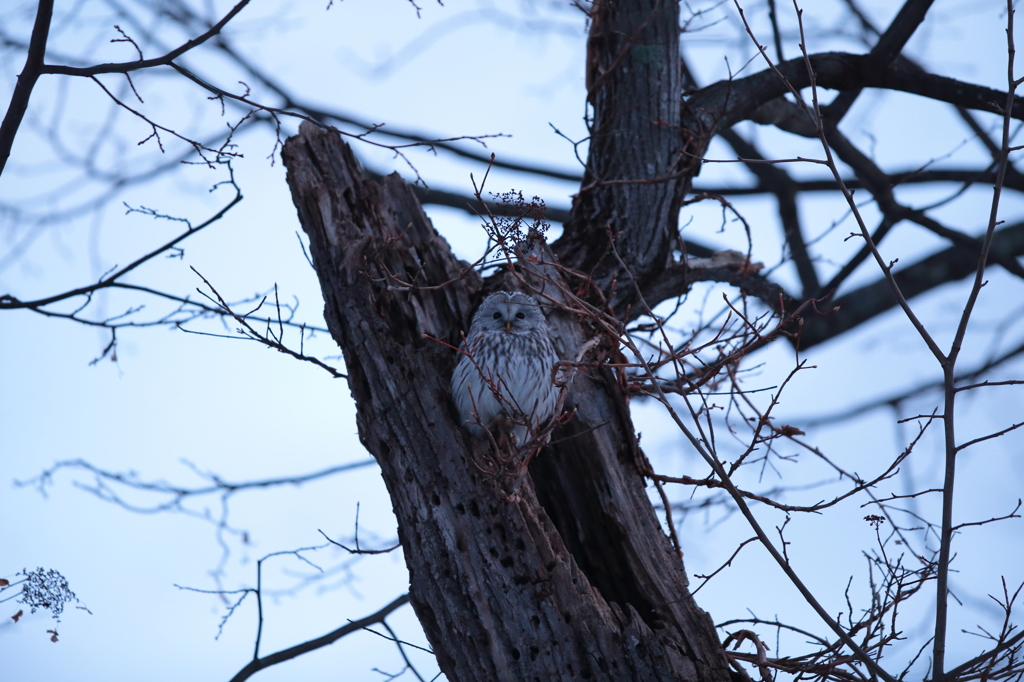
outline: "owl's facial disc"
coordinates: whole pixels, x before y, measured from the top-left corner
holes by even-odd
[[[505,330],[511,334],[514,328],[518,332],[522,332],[528,329],[527,316],[524,306],[514,303],[508,303],[505,313]]]
[[[512,333],[513,326],[515,321],[514,312],[518,306],[510,303],[507,303],[502,306],[503,310],[502,320],[504,331],[508,333]]]
[[[495,311],[492,315],[493,320],[492,324],[496,329],[501,330],[503,327],[506,332],[511,331],[512,317],[509,315],[508,304],[500,306],[500,309]]]
[[[500,291],[485,302],[486,307],[478,313],[477,319],[482,327],[491,331],[517,335],[528,335],[534,332],[538,326],[543,324],[543,319],[540,315],[535,302],[528,297],[521,295],[512,296]]]

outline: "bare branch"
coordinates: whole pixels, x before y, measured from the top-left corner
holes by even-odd
[[[409,602],[409,595],[405,594],[397,598],[376,612],[359,620],[351,621],[346,625],[315,639],[303,643],[251,661],[232,677],[230,682],[242,682],[261,670],[331,644],[348,635],[366,628],[371,625],[384,622],[384,619],[394,611]]]
[[[10,154],[11,148],[27,109],[32,91],[44,66],[45,52],[53,9],[53,0],[40,0],[37,7],[37,12],[29,46],[27,52],[25,67],[19,76],[6,113],[0,127],[0,174],[2,174]]]
[[[75,67],[56,65],[43,65],[39,73],[89,77],[93,77],[99,74],[110,73],[124,73],[159,66],[172,65],[173,60],[207,41],[221,32],[224,27],[229,22],[248,4],[250,0],[241,0],[219,21],[204,33],[190,40],[160,57],[147,60],[141,59],[130,62],[101,64],[88,67]]]

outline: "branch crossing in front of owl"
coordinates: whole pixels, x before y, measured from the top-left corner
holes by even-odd
[[[554,414],[559,390],[552,381],[552,369],[558,359],[550,339],[548,326],[537,301],[528,295],[517,292],[497,292],[485,299],[474,315],[469,331],[460,348],[460,358],[451,381],[453,399],[463,426],[474,435],[483,436],[497,428],[511,434],[517,445],[525,444]]]

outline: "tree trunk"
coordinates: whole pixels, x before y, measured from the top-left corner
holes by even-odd
[[[611,370],[576,376],[568,403],[577,410],[526,470],[510,474],[485,440],[473,438],[458,427],[448,387],[461,336],[485,288],[524,288],[524,280],[482,283],[477,273],[456,258],[425,216],[412,189],[396,175],[370,181],[340,136],[305,123],[282,150],[290,186],[322,286],[327,324],[344,353],[362,442],[377,459],[390,494],[411,579],[411,602],[449,680],[673,680],[723,682],[730,674],[712,621],[692,600],[682,561],[664,534],[648,498],[638,464],[645,461],[634,435],[627,403]],[[677,3],[661,0],[596,3],[589,54],[595,127],[588,178],[565,238],[554,246],[560,257],[575,267],[597,266],[593,282],[614,296],[613,281],[626,279],[606,240],[592,239],[612,226],[623,262],[641,281],[664,269],[677,238],[678,198],[690,179],[680,161],[680,110]],[[575,316],[555,311],[549,317],[560,358],[573,358],[586,341],[598,338],[588,359],[598,365],[618,351],[618,341]],[[536,251],[541,261],[522,263],[533,292],[562,301],[549,252]],[[604,183],[621,177],[645,178],[654,182]],[[619,291],[632,292],[632,283],[620,284]],[[635,302],[633,292],[616,300]]]
[[[412,603],[446,675],[454,682],[469,680],[726,680],[729,673],[712,623],[690,598],[682,563],[661,530],[636,465],[638,455],[626,404],[610,375],[578,376],[572,387],[577,414],[538,457],[510,495],[501,477],[483,472],[493,459],[490,442],[473,439],[456,425],[448,384],[457,353],[446,344],[457,345],[482,285],[477,275],[456,259],[425,217],[412,191],[397,175],[367,182],[355,157],[337,134],[306,125],[283,149],[288,179],[323,290],[327,324],[344,353],[362,441],[379,462],[392,499],[411,580]],[[552,321],[561,351],[581,345],[587,332],[567,315]]]
[[[680,204],[700,166],[699,158],[683,151],[684,139],[680,132],[683,75],[679,41],[679,4],[677,0],[600,0],[593,5],[588,43],[587,68],[588,100],[592,106],[588,159],[584,178],[564,234],[554,248],[563,263],[591,275],[600,288],[607,292],[617,315],[626,316],[620,307],[635,303],[633,277],[640,286],[663,271],[673,259],[673,251],[682,246],[677,227]],[[615,247],[629,271],[628,276],[609,252],[608,230],[615,234]]]

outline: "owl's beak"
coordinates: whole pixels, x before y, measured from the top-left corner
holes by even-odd
[[[507,332],[511,330],[512,322],[511,320],[507,320],[505,324],[505,328]]]

